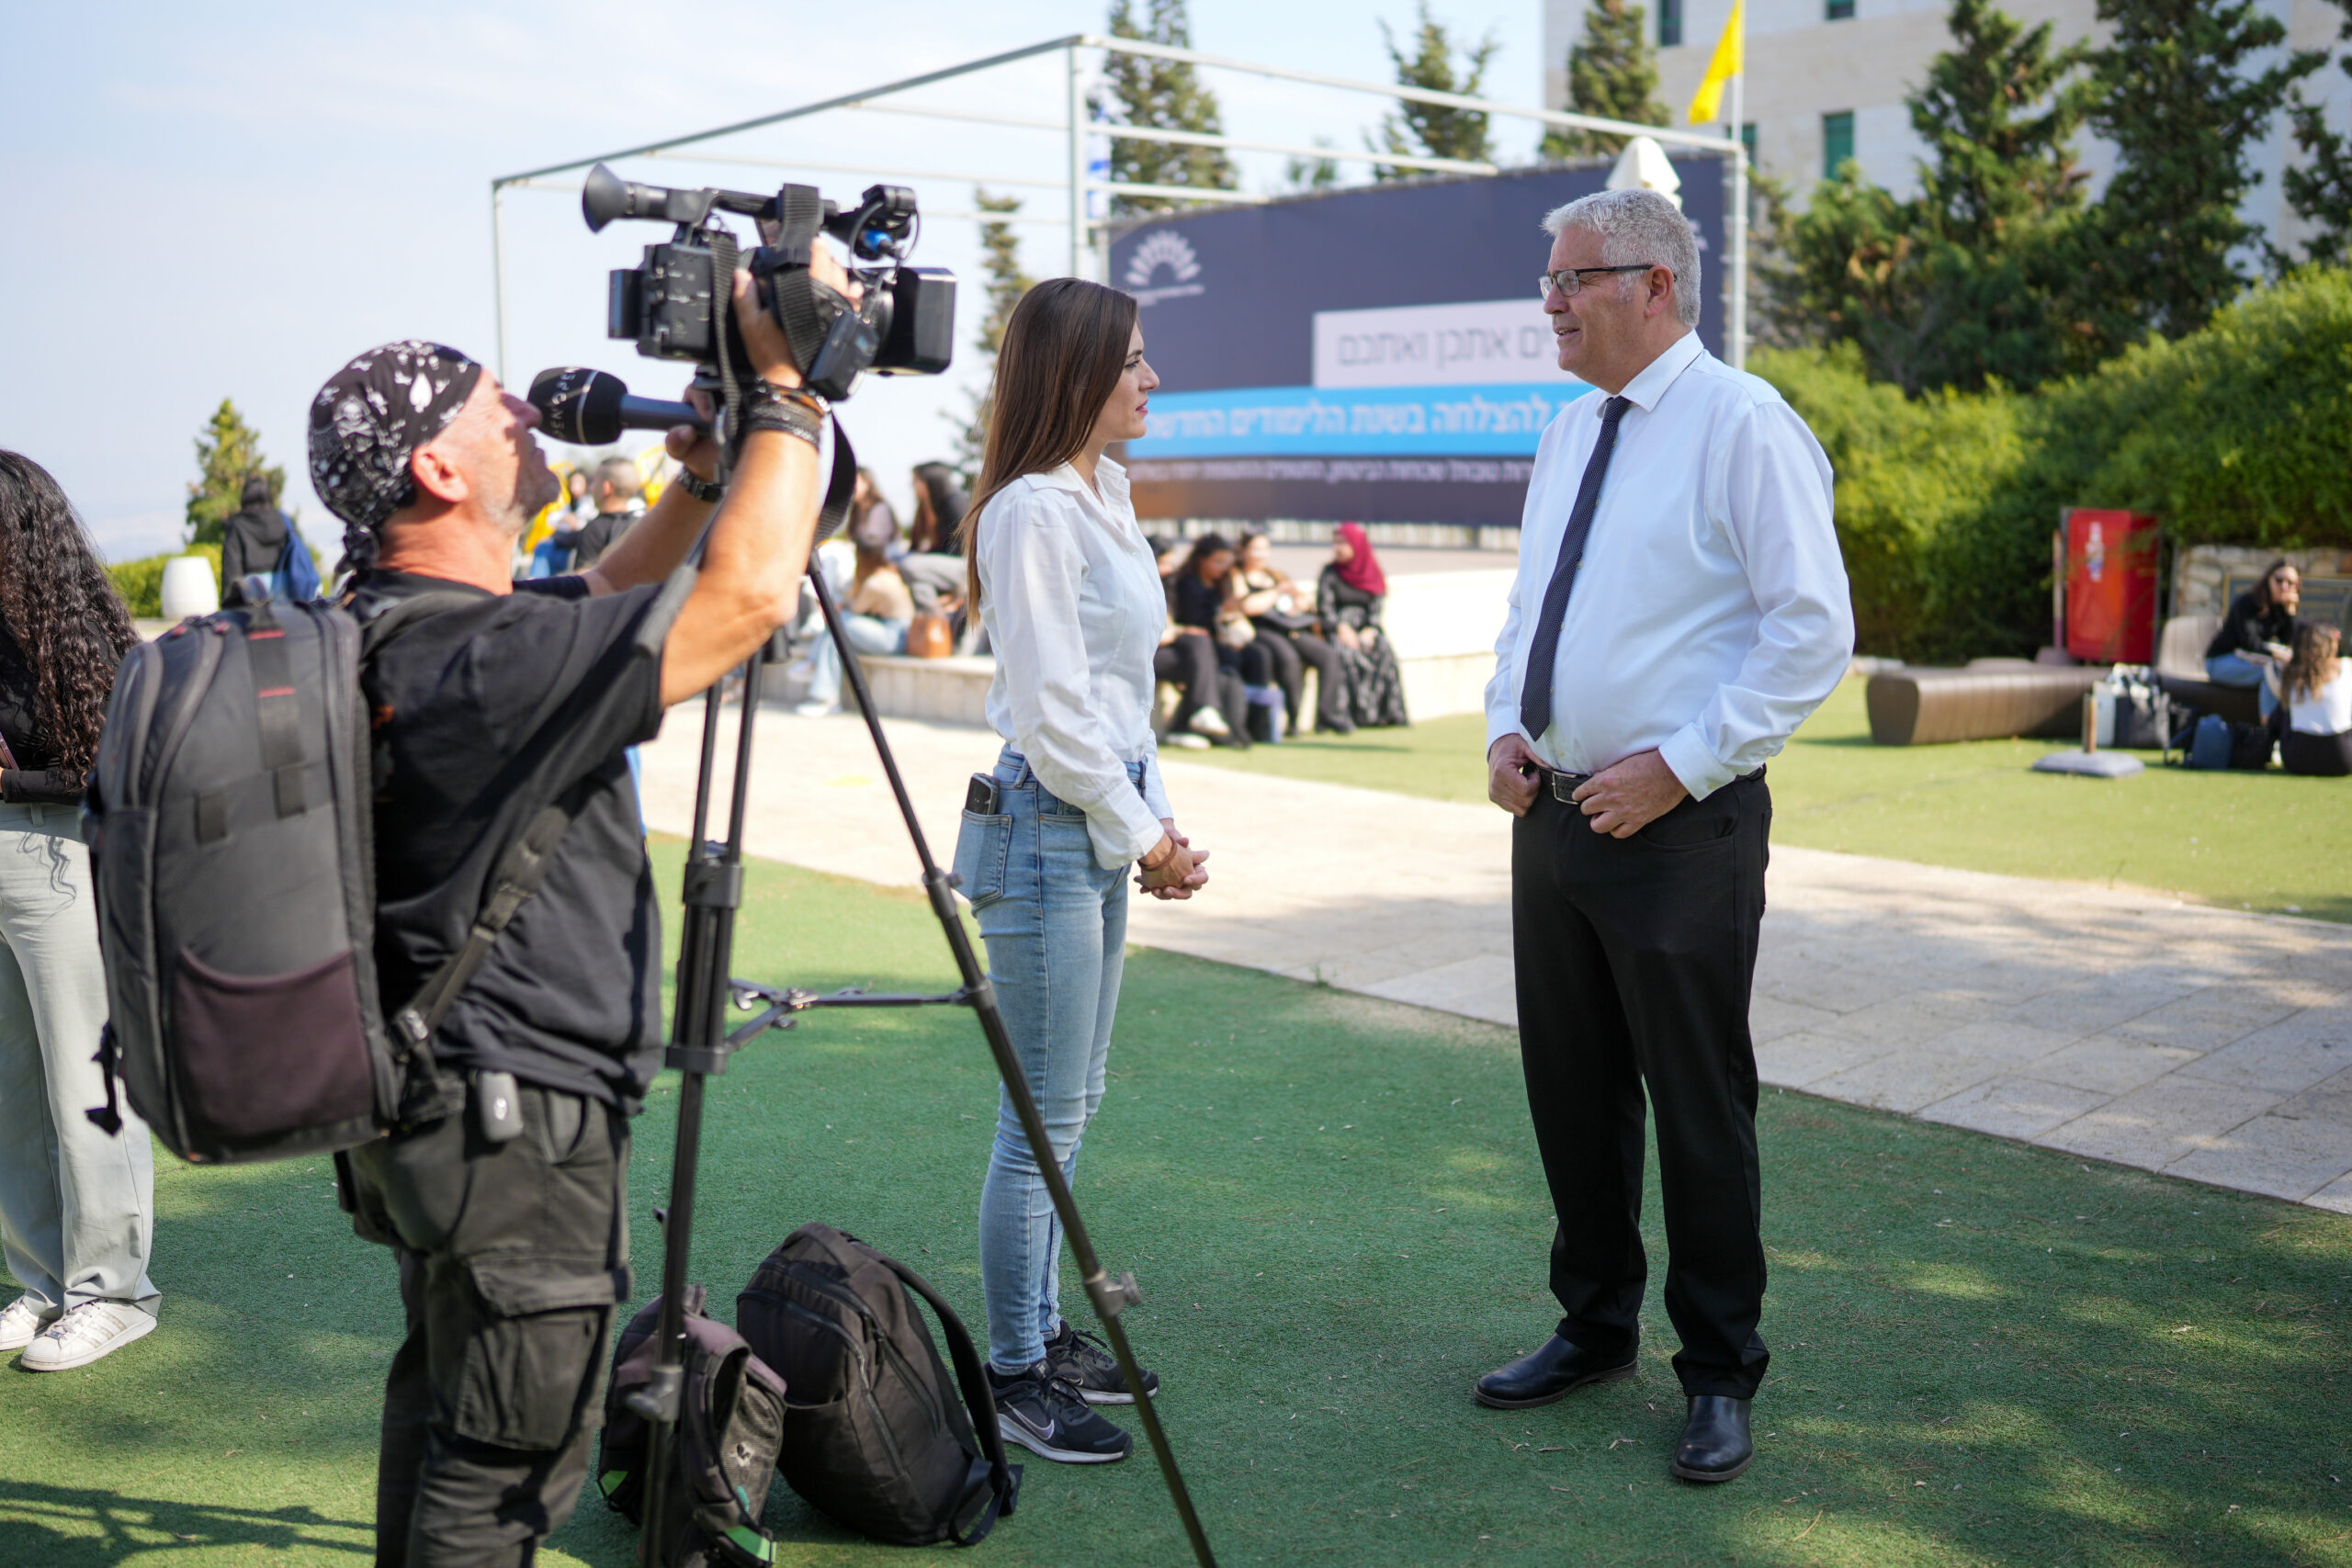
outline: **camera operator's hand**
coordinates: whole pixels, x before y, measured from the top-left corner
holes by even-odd
[[[761,378],[780,389],[794,389],[802,386],[802,370],[795,361],[788,339],[772,311],[760,305],[754,280],[749,270],[738,269],[734,276],[732,297],[734,310],[755,371]],[[815,281],[830,286],[855,303],[862,298],[862,288],[850,280],[844,267],[825,245],[815,245],[808,271]]]
[[[716,479],[722,449],[713,432],[715,404],[707,392],[689,387],[684,399],[694,407],[704,422],[700,426],[682,424],[671,427],[664,434],[666,453],[702,481],[710,482]]]

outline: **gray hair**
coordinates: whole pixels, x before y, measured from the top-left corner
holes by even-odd
[[[1702,267],[1693,226],[1668,197],[1653,190],[1634,188],[1599,191],[1556,208],[1544,216],[1542,230],[1555,238],[1568,229],[1589,231],[1600,236],[1602,262],[1606,265],[1661,265],[1671,271],[1675,278],[1674,302],[1677,318],[1686,326],[1696,326],[1700,316]]]

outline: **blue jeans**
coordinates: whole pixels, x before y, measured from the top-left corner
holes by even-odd
[[[1066,1182],[1072,1179],[1080,1139],[1103,1097],[1106,1059],[1123,970],[1128,867],[1105,870],[1096,863],[1084,814],[1045,790],[1018,752],[1007,746],[993,771],[1001,794],[999,815],[963,814],[954,866],[980,926],[997,1000]],[[1063,1233],[1010,1096],[1001,1092],[996,1134],[980,1202],[978,1241],[991,1361],[1001,1372],[1014,1372],[1037,1363],[1058,1325],[1058,1259]],[[1142,763],[1128,768],[1140,788]]]
[[[891,655],[903,652],[910,622],[845,613],[842,617],[842,632],[855,650],[862,654]],[[806,701],[838,703],[844,671],[839,648],[831,635],[820,635],[811,655],[811,676]]]
[[[2207,657],[2205,666],[2208,679],[2214,683],[2235,688],[2257,689],[2260,713],[2267,721],[2278,705],[2278,699],[2267,678],[2268,667],[2233,653]]]

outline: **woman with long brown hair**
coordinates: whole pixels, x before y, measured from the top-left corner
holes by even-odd
[[[62,1371],[87,1364],[153,1330],[159,1296],[147,1276],[153,1225],[153,1156],[147,1131],[126,1106],[119,1136],[94,1128],[84,1111],[107,1099],[95,1058],[107,1008],[87,853],[80,839],[79,803],[121,656],[138,640],[128,615],[59,485],[38,463],[0,450],[0,1243],[23,1294],[0,1312],[0,1350],[21,1349],[27,1371]]]
[[[1128,871],[1155,897],[1185,899],[1205,883],[1204,858],[1177,829],[1159,777],[1152,728],[1153,661],[1167,612],[1153,553],[1134,515],[1124,469],[1103,454],[1107,444],[1141,437],[1155,376],[1146,362],[1134,298],[1084,280],[1059,277],[1035,286],[1014,307],[997,361],[981,479],[963,531],[969,603],[977,606],[998,660],[986,713],[1004,743],[992,773],[972,779],[954,863],[987,945],[990,979],[1065,1180],[1101,1098],[1123,966]],[[1003,1097],[979,1208],[979,1254],[989,1324],[990,1374],[1004,1438],[1055,1461],[1114,1462],[1132,1451],[1132,1438],[1090,1408],[1156,1393],[1156,1375],[1131,1390],[1111,1355],[1058,1314],[1059,1229],[1027,1137]]]
[[[2300,624],[2291,655],[2282,673],[2280,702],[2284,722],[2279,739],[2280,765],[2289,773],[2324,776],[2352,775],[2352,666],[2342,657],[2340,629],[2333,624],[2313,620]]]

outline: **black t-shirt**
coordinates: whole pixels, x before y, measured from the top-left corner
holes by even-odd
[[[1179,573],[1173,582],[1173,619],[1176,625],[1215,631],[1225,603],[1223,585],[1204,582],[1196,572],[1186,570]]]
[[[660,920],[626,749],[659,732],[662,642],[684,593],[648,587],[595,598],[578,576],[520,582],[507,596],[430,577],[377,570],[360,587],[360,614],[379,601],[440,592],[476,599],[412,622],[374,655],[362,682],[374,717],[378,778],[375,815],[378,961],[387,1011],[404,1004],[465,938],[495,864],[538,808],[583,782],[586,793],[537,895],[522,908],[440,1025],[435,1055],[458,1068],[509,1071],[521,1079],[636,1109],[660,1064]]]
[[[2248,590],[2229,604],[2222,625],[2209,646],[2206,655],[2209,659],[2229,654],[2264,650],[2263,645],[2273,642],[2292,648],[2299,619],[2277,604],[2256,608],[2256,591]]]
[[[81,770],[58,767],[55,751],[39,728],[40,691],[35,673],[21,647],[4,625],[0,626],[0,736],[4,736],[17,766],[0,771],[0,800],[11,804],[74,804],[81,798],[84,779]]]

